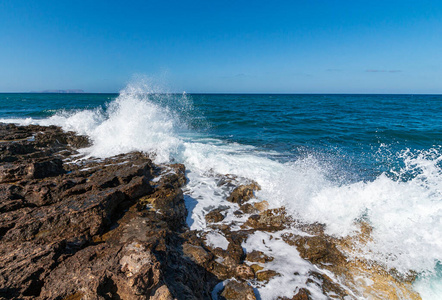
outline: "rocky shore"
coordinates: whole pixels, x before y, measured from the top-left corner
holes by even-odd
[[[326,298],[343,299],[369,298],[408,299],[421,299],[411,288],[412,276],[404,278],[370,261],[351,258],[355,243],[365,243],[370,237],[370,225],[361,223],[361,236],[351,239],[338,239],[326,235],[321,224],[303,224],[290,217],[283,208],[271,209],[266,201],[251,201],[259,187],[258,183],[239,184],[229,175],[220,175],[220,183],[230,189],[231,193],[227,200],[238,207],[232,214],[245,217],[241,224],[227,224],[223,221],[231,211],[221,206],[210,209],[205,216],[208,227],[204,232],[191,231],[186,224],[187,213],[182,189],[186,183],[185,165],[179,164],[156,165],[146,154],[134,152],[103,159],[82,157],[77,149],[90,145],[88,138],[71,132],[63,132],[59,127],[24,126],[0,123],[0,299],[222,299],[256,299],[260,297],[255,287],[264,285],[282,274],[268,267],[275,258],[261,250],[245,251],[243,245],[250,236],[258,232],[264,232],[280,240],[316,268],[302,285],[290,287],[293,295],[281,299],[313,299],[311,290],[319,290]],[[214,247],[207,237],[212,231],[220,235],[229,243],[224,247]],[[297,231],[286,231],[289,227]]]

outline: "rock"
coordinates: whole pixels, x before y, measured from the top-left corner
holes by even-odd
[[[255,274],[258,281],[262,281],[267,282],[272,278],[280,274],[273,270],[264,270],[266,271],[262,271],[258,272]]]
[[[236,270],[236,276],[241,279],[250,279],[254,278],[255,275],[253,269],[249,266],[245,264],[240,264],[242,265],[237,266],[235,272]]]
[[[291,300],[308,300],[312,299],[311,296],[310,292],[306,289],[305,288],[301,288],[292,298]]]
[[[251,267],[255,274],[256,273],[264,269],[265,268],[257,264],[252,264]]]
[[[247,253],[246,258],[247,261],[252,262],[266,263],[267,262],[273,261],[273,258],[266,255],[263,252],[254,250],[249,253]]]
[[[251,214],[257,213],[258,211],[259,210],[255,209],[254,205],[253,205],[249,203],[246,203],[240,206],[240,210],[244,213]]]
[[[207,262],[212,258],[212,255],[206,251],[200,246],[196,246],[189,244],[184,244],[183,247],[183,252],[186,257],[188,257],[195,262],[201,265],[202,265]]]
[[[256,298],[252,287],[246,283],[244,282],[238,282],[234,280],[232,280],[227,283],[222,292],[220,296],[221,296],[220,299],[225,300],[255,300]]]
[[[195,244],[203,242],[194,234],[184,235],[186,211],[181,186],[186,183],[184,166],[179,164],[158,166],[142,153],[135,152],[100,160],[95,159],[79,160],[70,156],[76,153],[74,146],[86,145],[88,140],[63,131],[57,127],[0,125],[0,139],[10,139],[0,143],[2,151],[0,170],[0,293],[2,299],[148,299],[152,297],[156,299],[208,299],[213,288],[220,280],[208,270],[213,264],[213,255]],[[151,180],[161,174],[161,178],[152,187]],[[76,163],[67,163],[72,159]]]
[[[62,161],[59,159],[55,158],[53,159],[49,159],[41,161],[34,162],[27,166],[27,177],[30,178],[35,179],[39,179],[51,176],[56,176],[64,173],[65,172],[63,168]]]
[[[300,288],[297,293],[291,298],[283,297],[279,297],[278,300],[310,300],[314,299],[312,298],[310,293],[307,289],[303,288]]]
[[[219,208],[211,211],[207,214],[205,216],[206,221],[209,223],[216,223],[222,221],[225,217],[221,212],[225,210],[226,209]]]
[[[235,188],[227,199],[230,202],[236,203],[240,205],[254,197],[254,191],[260,190],[260,186],[256,183],[254,181],[253,183],[246,185],[241,185]]]
[[[154,300],[174,300],[174,299],[171,293],[167,287],[167,285],[162,285],[162,286],[158,288],[155,292],[155,294],[149,299]]]
[[[277,209],[270,209],[263,212],[257,215],[253,215],[249,217],[249,218],[244,225],[252,228],[256,230],[271,231],[276,231],[281,230],[285,228],[289,225],[291,221],[289,217],[287,217],[286,213],[284,208]]]
[[[253,204],[254,208],[260,212],[262,212],[269,208],[269,204],[268,202],[264,200],[264,201],[257,202]]]

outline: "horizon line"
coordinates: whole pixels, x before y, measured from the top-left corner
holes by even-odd
[[[442,95],[442,93],[366,93],[360,92],[348,93],[344,92],[340,93],[324,92],[325,93],[311,92],[252,92],[166,92],[150,93],[146,92],[146,94],[175,94],[180,95],[184,94],[189,95],[433,95],[437,96]],[[93,94],[120,94],[120,92],[82,92],[78,93],[52,92],[0,92],[0,94],[42,94],[51,95],[49,94],[58,95],[70,95]]]

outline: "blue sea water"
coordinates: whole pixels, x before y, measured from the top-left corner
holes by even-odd
[[[425,299],[437,299],[442,291],[440,262],[442,258],[442,95],[357,95],[213,94],[140,94],[131,90],[118,94],[0,94],[0,122],[55,124],[91,136],[96,146],[92,152],[96,156],[113,154],[130,150],[140,150],[156,154],[159,161],[177,160],[185,163],[190,170],[188,195],[193,199],[214,198],[215,193],[201,187],[211,172],[235,174],[258,181],[263,188],[261,197],[289,208],[295,216],[303,216],[307,222],[321,222],[328,226],[330,234],[352,234],[354,220],[365,218],[375,228],[374,236],[378,243],[368,250],[376,260],[400,271],[415,270],[421,275],[414,285]],[[200,223],[198,212],[203,210],[197,202],[187,205],[194,217],[189,223],[197,229]]]
[[[271,95],[251,94],[202,94],[186,95],[192,107],[187,106],[183,110],[182,95],[167,95],[166,104],[173,110],[177,110],[190,129],[227,142],[251,145],[263,150],[276,151],[279,160],[285,161],[311,153],[334,164],[349,176],[364,180],[370,180],[401,165],[401,161],[395,161],[394,155],[406,149],[415,150],[439,149],[442,144],[442,124],[441,120],[442,102],[442,95],[331,95],[275,94]],[[108,104],[117,98],[119,94],[0,94],[0,119],[30,118],[37,119],[47,118],[59,112],[72,112],[86,109],[91,110],[99,107],[105,111]]]

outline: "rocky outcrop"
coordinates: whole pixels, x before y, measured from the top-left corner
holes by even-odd
[[[361,223],[361,235],[352,238],[340,239],[326,235],[322,224],[305,224],[293,219],[284,208],[269,208],[269,203],[253,198],[260,185],[231,175],[217,175],[219,185],[225,188],[227,205],[207,208],[205,219],[208,225],[206,231],[190,231],[185,222],[187,214],[182,188],[186,183],[185,166],[181,164],[156,165],[144,153],[134,152],[103,159],[83,158],[76,149],[90,145],[89,138],[62,131],[59,127],[27,126],[0,124],[0,299],[195,299],[211,299],[214,292],[219,299],[257,299],[253,287],[260,287],[282,276],[272,263],[277,257],[275,252],[265,252],[242,247],[253,234],[263,232],[278,240],[315,266],[302,286],[287,287],[293,291],[292,297],[279,299],[311,299],[310,286],[330,298],[347,299],[376,297],[386,299],[420,299],[418,294],[412,291],[411,284],[414,277],[402,278],[374,263],[351,255],[359,245],[369,242],[371,230],[368,224]],[[208,240],[208,233],[218,235],[227,241],[224,248],[212,246]],[[213,288],[223,285],[216,293]]]
[[[0,146],[2,150],[0,215],[0,296],[6,299],[149,299],[208,299],[213,288],[220,280],[188,256],[185,219],[187,214],[180,186],[186,182],[184,165],[157,166],[142,153],[130,153],[103,160],[93,159],[73,161],[77,146],[89,145],[87,138],[64,132],[56,127],[0,125]]]

